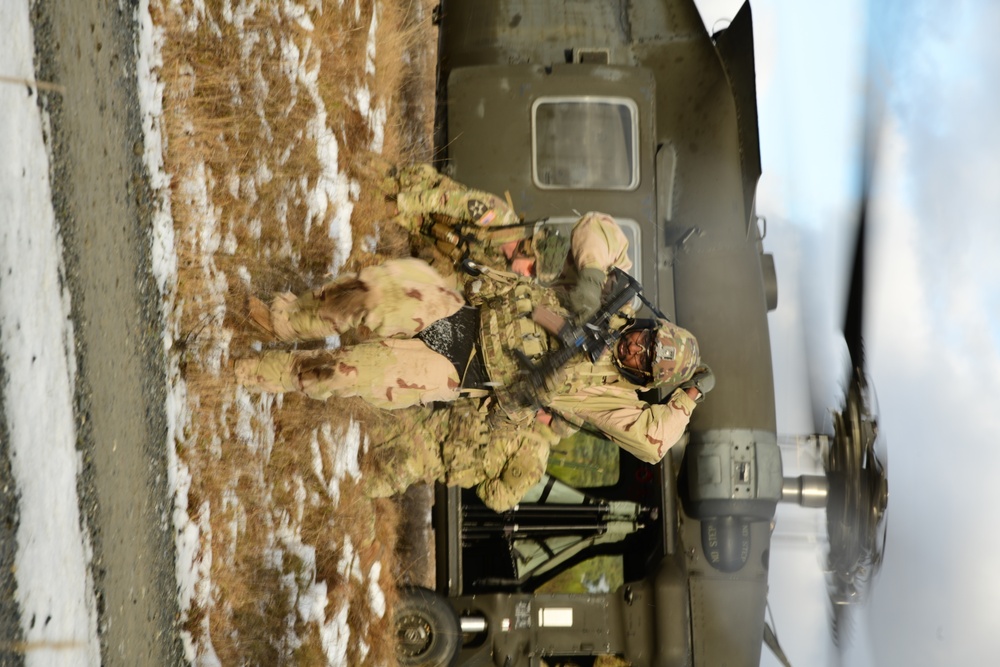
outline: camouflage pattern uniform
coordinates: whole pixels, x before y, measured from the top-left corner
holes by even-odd
[[[385,338],[331,351],[273,351],[237,362],[237,375],[243,384],[267,391],[299,391],[316,398],[359,396],[379,408],[396,409],[439,401],[454,401],[461,396],[460,377],[451,361],[414,339]],[[456,312],[464,299],[421,260],[403,258],[347,275],[298,299],[281,296],[271,305],[272,328],[285,340],[325,338],[361,326],[380,336],[412,336],[439,318]],[[682,390],[675,390],[665,404],[648,404],[636,394],[651,387],[634,384],[621,375],[614,363],[612,349],[592,363],[581,354],[568,364],[540,398],[543,405],[573,428],[593,426],[641,460],[657,463],[682,436],[696,403]],[[481,347],[490,379],[508,385],[520,369],[508,350],[515,347],[534,359],[546,354],[549,335],[527,315],[540,303],[558,314],[567,314],[558,303],[559,292],[524,279],[508,282],[485,279],[468,283],[466,299],[481,309]],[[573,259],[587,267],[628,267],[624,237],[608,215],[588,214],[573,232]],[[535,413],[501,401],[506,420],[523,428],[529,425]],[[699,360],[692,337],[689,348],[677,351],[687,362],[679,377],[690,376]]]
[[[404,491],[412,484],[436,481],[465,488],[475,488],[485,505],[499,512],[513,507],[544,474],[551,446],[560,439],[548,426],[536,421],[522,428],[503,423],[497,415],[491,415],[488,403],[473,399],[459,399],[446,408],[416,407],[387,413],[386,417],[370,427],[367,433],[371,445],[363,461],[363,481],[367,495],[374,497],[388,497]]]
[[[381,183],[388,200],[395,203],[396,215],[391,219],[411,233],[418,252],[423,256],[430,246],[448,258],[443,266],[435,265],[443,271],[450,271],[452,263],[465,256],[479,265],[495,269],[504,269],[519,243],[530,243],[533,225],[525,225],[513,209],[510,201],[487,192],[468,188],[441,174],[428,164],[419,164],[391,170]]]
[[[401,168],[395,174],[395,185],[388,181],[386,188],[395,194],[395,200],[399,215],[396,222],[416,231],[430,216],[444,216],[456,222],[469,222],[481,227],[516,225],[521,220],[504,199],[490,193],[466,187],[441,174],[428,164],[419,164]]]
[[[368,435],[372,446],[365,458],[367,493],[374,497],[391,496],[418,482],[437,481],[475,489],[485,504],[498,511],[511,508],[543,475],[551,446],[561,439],[550,427],[523,414],[516,424],[480,405],[480,400],[461,399],[459,375],[451,361],[412,337],[440,318],[450,316],[465,304],[462,296],[420,259],[399,259],[343,276],[320,288],[298,296],[278,294],[270,309],[270,329],[285,342],[323,339],[355,330],[383,337],[376,340],[331,350],[269,351],[257,357],[236,361],[236,379],[245,386],[271,392],[298,391],[316,399],[359,396],[374,406],[393,411],[385,420],[371,426]],[[452,402],[448,409],[429,407],[432,402]]]
[[[326,285],[297,297],[287,293],[277,295],[270,309],[271,330],[284,341],[318,340],[355,330],[374,335],[380,339],[332,350],[306,351],[270,351],[257,358],[239,360],[235,365],[240,383],[270,392],[298,391],[316,399],[359,396],[376,407],[394,409],[441,401],[453,401],[459,397],[460,380],[454,366],[447,358],[431,350],[413,336],[438,319],[452,315],[464,305],[464,299],[424,262],[416,259],[399,259],[363,269],[356,274],[346,274]]]
[[[527,316],[537,304],[564,316],[559,291],[502,271],[490,271],[480,278],[465,277],[464,295],[422,260],[401,258],[346,275],[303,295],[278,294],[269,308],[270,329],[284,341],[323,339],[353,330],[379,337],[370,342],[323,351],[272,351],[236,363],[237,380],[246,386],[272,392],[298,391],[315,398],[359,396],[374,406],[400,412],[396,432],[374,433],[371,462],[381,472],[368,476],[372,495],[391,495],[417,481],[438,480],[476,489],[488,506],[501,510],[515,504],[543,474],[550,447],[581,426],[594,427],[645,462],[658,462],[685,431],[695,404],[682,389],[675,390],[665,404],[647,404],[636,393],[650,387],[629,383],[616,369],[610,349],[593,363],[581,356],[566,366],[541,397],[542,403],[556,418],[550,426],[535,420],[535,410],[505,402],[501,391],[487,410],[480,410],[479,402],[462,398],[461,381],[453,362],[412,337],[437,320],[454,314],[467,302],[480,308],[481,347],[491,380],[503,382],[519,370],[509,351],[513,346],[536,358],[547,351],[549,335]],[[398,171],[390,184],[400,214],[396,220],[416,234],[428,220],[438,215],[474,222],[484,238],[492,226],[513,224],[518,219],[508,204],[496,196],[462,187],[425,165]],[[588,213],[575,225],[569,244],[576,269],[628,270],[627,241],[618,224],[606,214]],[[696,343],[685,351],[689,377],[698,361]],[[451,411],[421,406],[451,401]]]
[[[494,269],[509,267],[509,262],[517,255],[534,258],[545,244],[545,236],[534,233],[533,225],[524,225],[512,207],[511,202],[490,193],[469,188],[441,174],[428,164],[417,164],[393,170],[383,181],[382,188],[396,204],[397,214],[392,220],[411,232],[418,244],[441,238],[441,231],[434,223],[463,226],[470,231],[474,241],[467,246],[472,259],[481,265]],[[556,250],[556,260],[549,260],[549,275],[535,274],[543,283],[548,284],[568,268],[570,282],[574,271],[592,268],[607,270],[613,265],[627,272],[632,267],[627,255],[627,238],[612,217],[602,213],[590,212],[581,217],[574,229],[571,242],[573,263],[565,263],[567,249]]]
[[[636,393],[651,387],[633,384],[620,375],[612,360],[612,353],[609,349],[593,363],[583,359],[564,368],[561,382],[555,383],[546,399],[546,408],[575,427],[594,427],[620,446],[641,460],[651,463],[660,461],[668,449],[680,440],[687,426],[696,403],[681,389],[675,389],[664,404],[651,404],[641,400]],[[692,374],[697,365],[696,361],[690,368]]]
[[[556,428],[565,436],[582,427],[595,428],[641,460],[652,463],[660,462],[668,448],[681,439],[696,404],[682,389],[675,389],[664,404],[650,404],[639,399],[638,393],[652,386],[634,384],[621,375],[614,363],[612,350],[607,350],[593,364],[581,354],[565,367],[540,398],[546,409],[565,421]],[[567,316],[566,310],[555,299],[565,296],[557,290],[546,289],[522,280],[513,285],[485,281],[479,292],[467,294],[468,301],[481,307],[481,344],[491,379],[508,383],[519,369],[506,350],[516,346],[529,357],[540,357],[547,349],[547,333],[528,318],[516,317],[531,312],[533,306],[543,305],[557,314]],[[580,218],[572,230],[570,248],[573,266],[579,270],[595,268],[608,273],[613,266],[627,272],[632,266],[627,254],[628,240],[612,216],[591,211]],[[678,359],[685,360],[670,386],[684,381],[694,373],[700,359],[694,337],[682,330],[680,348],[676,351]],[[499,314],[513,310],[515,315],[505,320]],[[662,386],[662,382],[654,380],[653,385]]]
[[[682,437],[696,403],[684,390],[675,387],[693,375],[700,360],[696,341],[689,333],[677,327],[674,355],[678,363],[669,378],[653,377],[645,386],[626,379],[615,363],[614,350],[608,349],[593,362],[582,353],[573,358],[536,398],[547,410],[565,422],[556,428],[565,436],[582,427],[595,428],[641,460],[652,463],[660,461],[668,449]],[[511,356],[510,349],[518,349],[528,358],[541,359],[549,349],[547,332],[527,315],[539,304],[558,315],[567,316],[566,311],[557,303],[557,291],[520,280],[512,285],[501,285],[490,295],[484,289],[469,299],[480,306],[480,347],[490,379],[504,386],[512,385],[521,372],[520,364]],[[665,404],[650,404],[640,399],[638,393],[661,385],[673,390]],[[497,392],[499,407],[507,412],[510,421],[519,422],[525,417],[502,390]]]

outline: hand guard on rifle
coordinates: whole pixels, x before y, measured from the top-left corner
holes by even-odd
[[[602,290],[607,276],[603,270],[595,268],[587,268],[580,270],[576,286],[569,293],[569,303],[570,307],[580,320],[585,320],[595,313],[601,305]]]
[[[715,377],[713,372],[709,366],[705,364],[701,364],[695,371],[691,378],[687,381],[681,384],[679,388],[683,390],[690,388],[694,388],[698,390],[699,394],[695,401],[700,404],[704,399],[705,395],[711,391],[715,385]]]

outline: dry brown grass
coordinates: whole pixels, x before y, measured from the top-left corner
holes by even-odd
[[[358,183],[351,220],[353,250],[345,265],[349,269],[405,252],[405,237],[380,226],[385,204],[365,164],[375,135],[355,91],[368,88],[373,109],[382,104],[387,112],[381,155],[390,163],[429,158],[433,65],[430,0],[360,0],[359,4],[330,2],[307,16],[312,26],[283,14],[278,3],[264,3],[254,16],[228,16],[223,0],[207,0],[204,14],[197,14],[193,3],[152,2],[153,20],[166,34],[162,45],[167,172],[172,175],[171,208],[176,230],[178,346],[192,418],[178,446],[181,461],[190,469],[189,514],[202,522],[202,557],[211,556],[211,604],[191,608],[184,625],[196,640],[209,639],[222,664],[326,664],[316,624],[302,622],[288,584],[292,580],[301,592],[314,581],[327,585],[327,619],[346,603],[351,640],[348,664],[362,664],[361,642],[368,646],[367,664],[393,664],[394,647],[389,615],[372,614],[368,587],[350,571],[368,572],[380,562],[380,584],[390,610],[401,571],[394,558],[400,510],[393,501],[368,499],[348,476],[332,494],[328,480],[335,463],[331,446],[354,418],[362,422],[378,417],[359,403],[347,401],[335,407],[289,395],[271,405],[267,397],[250,399],[253,419],[235,405],[237,390],[227,364],[262,338],[246,320],[246,299],[251,293],[263,297],[276,290],[300,290],[320,280],[334,261],[337,243],[325,230],[334,212],[309,221],[307,198],[324,174],[311,123],[322,106],[338,146],[337,168]],[[366,49],[373,11],[378,11],[374,76],[366,69]],[[289,79],[289,71],[295,66],[317,73],[314,98],[301,77]],[[315,549],[314,567],[295,549],[303,545]],[[314,471],[317,440],[322,476]],[[374,248],[360,242],[370,237],[380,239]],[[297,60],[282,56],[297,49]]]

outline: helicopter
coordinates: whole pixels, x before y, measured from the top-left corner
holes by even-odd
[[[845,333],[852,359],[848,387],[826,455],[827,475],[784,478],[776,428],[774,383],[767,314],[778,305],[774,258],[762,248],[767,225],[755,212],[756,185],[761,175],[751,8],[747,2],[726,28],[709,35],[693,0],[579,0],[443,0],[434,14],[439,31],[435,145],[440,170],[455,180],[488,192],[508,193],[519,213],[556,231],[569,230],[581,211],[598,210],[615,216],[629,240],[632,271],[650,301],[670,319],[693,332],[719,381],[708,400],[694,413],[686,437],[658,465],[645,464],[596,434],[581,433],[553,448],[547,475],[514,510],[497,515],[466,490],[439,485],[435,490],[436,591],[412,589],[395,610],[402,665],[594,665],[603,655],[639,666],[758,666],[765,645],[787,664],[765,616],[774,516],[779,501],[828,509],[830,596],[836,610],[863,597],[879,562],[888,494],[885,467],[876,450],[878,427],[860,339],[865,227],[862,207]]]

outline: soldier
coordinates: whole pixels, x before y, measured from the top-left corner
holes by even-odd
[[[270,351],[258,357],[236,361],[236,379],[245,386],[274,393],[297,390],[314,398],[361,396],[370,404],[393,411],[391,418],[373,425],[368,435],[373,447],[365,457],[364,489],[372,497],[391,496],[416,483],[437,481],[475,489],[486,505],[497,511],[512,508],[543,475],[551,446],[561,438],[547,423],[533,419],[533,411],[521,411],[516,422],[479,399],[462,398],[457,370],[450,360],[413,337],[435,321],[458,312],[465,305],[461,295],[422,260],[400,258],[344,276],[320,289],[298,296],[278,295],[263,317],[256,306],[254,315],[277,337],[286,341],[319,339],[357,329],[379,338],[336,350],[304,351]],[[450,410],[434,409],[430,404],[438,401],[451,402]]]
[[[387,200],[394,204],[393,221],[415,234],[430,233],[434,223],[467,223],[480,232],[477,236],[478,244],[488,249],[519,241],[526,236],[526,230],[509,201],[490,193],[466,187],[441,174],[429,164],[417,164],[387,171],[388,175],[380,182]]]
[[[479,359],[491,385],[510,386],[523,371],[510,350],[538,359],[550,346],[544,315],[585,317],[600,306],[601,292],[610,268],[630,269],[625,236],[610,216],[591,212],[581,218],[570,237],[571,272],[577,275],[568,291],[544,287],[539,282],[479,265],[486,275],[464,279],[464,295],[420,259],[393,260],[344,276],[316,290],[298,296],[279,294],[269,308],[255,301],[250,312],[260,324],[285,341],[320,339],[358,329],[376,339],[331,351],[273,351],[236,363],[237,378],[246,386],[273,392],[298,391],[315,398],[359,396],[378,407],[395,410],[445,401],[456,402],[484,393],[469,376]],[[697,401],[713,386],[710,371],[699,367],[698,343],[690,333],[666,321],[640,322],[621,318],[613,325],[623,330],[616,345],[592,362],[580,354],[535,397],[544,410],[525,409],[502,391],[492,391],[487,410],[462,409],[462,419],[481,424],[490,419],[488,439],[441,437],[448,418],[427,411],[420,429],[436,428],[416,450],[430,453],[433,464],[411,466],[426,478],[479,486],[480,495],[495,509],[515,503],[542,474],[550,446],[579,427],[595,428],[645,462],[657,462],[682,435]],[[464,216],[476,223],[499,221],[505,228],[515,217],[502,199],[463,189],[452,181],[434,181],[433,170],[414,170],[429,187],[419,188],[403,173],[396,199],[403,224],[416,233],[437,215]],[[459,338],[478,339],[479,346],[459,353],[437,344],[429,333],[454,331],[439,325],[471,315],[479,330]],[[462,442],[488,465],[473,465],[460,475],[449,474],[455,453],[436,456],[433,444]],[[489,246],[512,261],[524,244],[524,231],[511,238]],[[637,394],[652,387],[672,390],[664,404],[647,404]],[[531,256],[522,271],[539,273]],[[403,484],[420,476],[415,473],[397,478]],[[505,489],[488,500],[488,487]],[[407,460],[397,452],[388,459]]]
[[[418,406],[390,412],[368,428],[369,449],[362,461],[362,481],[366,494],[372,497],[387,497],[403,492],[414,483],[439,481],[447,485],[474,488],[484,504],[498,512],[511,508],[541,479],[545,471],[550,449],[560,439],[549,426],[537,420],[517,427],[498,414],[491,413],[489,401],[465,398],[451,403],[445,408]]]
[[[524,224],[516,214],[510,201],[487,192],[469,188],[441,174],[427,163],[379,170],[380,186],[390,204],[390,219],[411,233],[418,248],[422,250],[429,244],[445,255],[451,264],[467,257],[482,268],[508,269],[521,275],[531,275],[534,261],[530,225]],[[565,248],[560,258],[559,271],[566,255]]]
[[[451,359],[416,337],[430,325],[466,309],[462,296],[420,259],[393,260],[342,277],[303,296],[278,295],[270,309],[270,328],[283,340],[320,339],[358,329],[372,332],[378,338],[333,350],[270,351],[235,363],[240,383],[268,392],[297,391],[317,399],[358,396],[378,408],[398,409],[440,401],[453,402],[471,393],[463,390],[463,374],[469,359]],[[656,463],[681,436],[702,393],[709,389],[703,370],[699,386],[680,387],[695,375],[700,359],[695,336],[668,321],[629,322],[615,347],[593,362],[579,354],[538,398],[545,410],[576,428],[587,426],[598,430],[642,460]],[[523,370],[508,351],[518,349],[531,359],[544,355],[548,348],[548,331],[529,317],[538,305],[556,314],[567,315],[555,291],[521,279],[508,284],[487,283],[469,298],[479,308],[479,350],[490,382],[503,386],[512,384]],[[648,404],[636,394],[652,388],[674,389],[665,404]],[[525,423],[525,413],[497,395],[499,405],[515,423]]]

